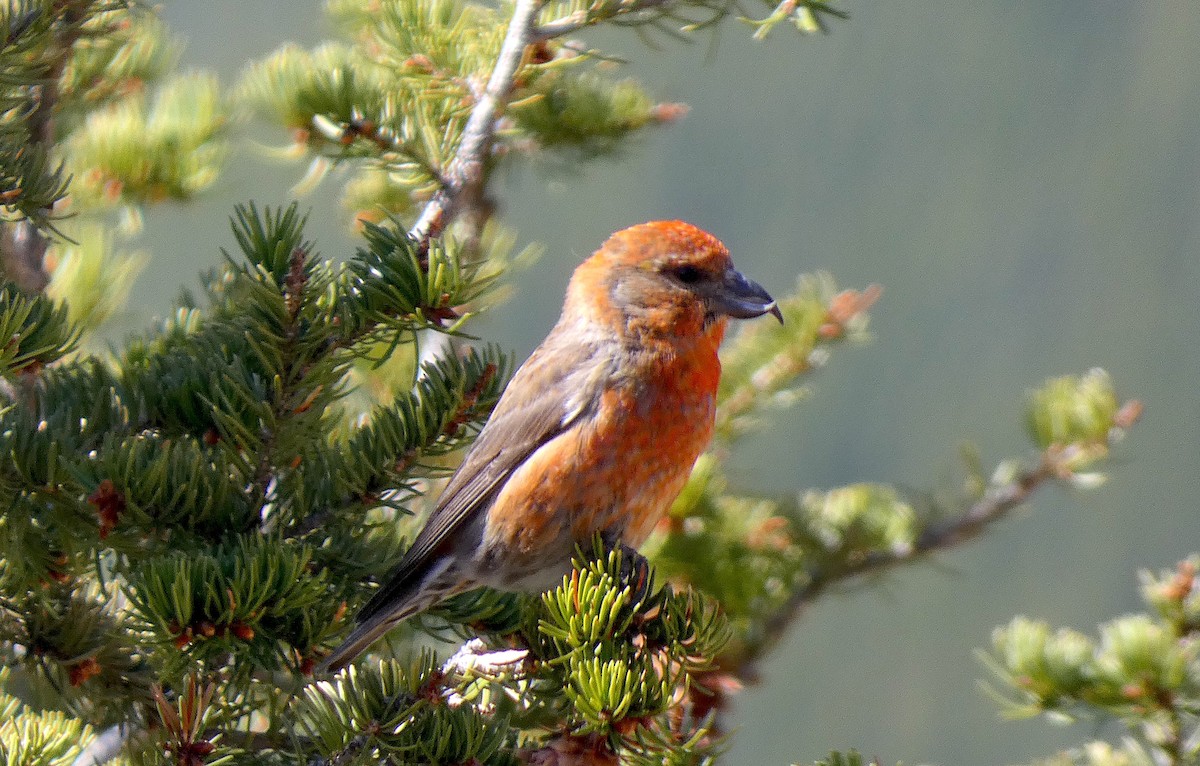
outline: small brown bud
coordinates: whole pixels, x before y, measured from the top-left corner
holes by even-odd
[[[420,54],[415,54],[404,61],[402,66],[409,69],[426,73],[432,73],[434,69],[434,65],[431,59],[424,55]]]
[[[252,641],[255,637],[255,631],[249,626],[241,622],[234,622],[229,626],[232,633],[239,639],[247,642]]]
[[[1113,423],[1116,427],[1127,430],[1135,424],[1140,418],[1143,412],[1144,408],[1143,404],[1138,400],[1130,400],[1122,405],[1113,418]]]
[[[90,679],[100,674],[102,670],[100,664],[93,658],[86,658],[68,667],[68,674],[69,682],[72,687],[78,687]]]
[[[125,496],[118,490],[110,479],[104,479],[99,484],[94,492],[87,499],[88,503],[96,507],[99,523],[99,535],[101,539],[105,539],[118,522],[120,515],[126,507]]]
[[[683,119],[691,110],[687,104],[666,102],[654,105],[651,111],[651,117],[655,122],[665,124],[673,123]]]
[[[1140,699],[1146,695],[1146,689],[1141,683],[1128,683],[1121,687],[1121,695],[1127,699],[1132,700]]]

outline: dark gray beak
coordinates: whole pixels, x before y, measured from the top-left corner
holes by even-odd
[[[731,267],[726,271],[724,279],[710,297],[711,305],[716,312],[735,318],[744,319],[755,317],[770,313],[783,323],[782,314],[776,303],[766,290]]]

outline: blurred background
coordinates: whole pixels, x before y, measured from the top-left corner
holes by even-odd
[[[1098,623],[1140,607],[1136,570],[1168,567],[1200,546],[1200,352],[1200,51],[1200,11],[1188,0],[1062,0],[1052,3],[865,3],[849,0],[840,6],[853,15],[826,36],[799,38],[782,24],[765,43],[734,22],[690,46],[662,38],[656,51],[631,34],[595,36],[588,41],[624,58],[657,99],[690,104],[686,120],[650,133],[621,157],[571,176],[527,166],[502,178],[496,188],[506,222],[546,251],[538,265],[519,274],[510,300],[473,327],[523,359],[554,322],[568,275],[610,232],[643,220],[679,217],[709,229],[728,243],[740,267],[774,292],[786,293],[802,271],[827,270],[846,288],[880,282],[886,292],[873,313],[874,344],[836,352],[829,366],[810,380],[812,394],[734,456],[730,477],[737,486],[784,492],[866,481],[890,482],[919,493],[952,477],[963,443],[976,445],[986,466],[1030,450],[1023,424],[1025,390],[1046,378],[1102,366],[1111,372],[1123,398],[1142,398],[1147,414],[1116,454],[1108,485],[1095,492],[1043,491],[1028,510],[967,547],[818,604],[764,667],[763,682],[740,695],[728,764],[786,764],[853,747],[889,763],[1000,764],[1027,762],[1103,733],[1094,722],[1058,729],[1043,721],[1004,721],[977,683],[988,674],[973,652],[989,645],[991,630],[1019,613],[1092,632]],[[235,202],[286,203],[305,168],[264,151],[291,141],[279,128],[246,124],[220,180],[198,203],[148,210],[143,241],[152,258],[133,287],[129,310],[106,328],[114,342],[172,310],[174,296],[234,245],[226,224]],[[308,47],[331,34],[317,0],[168,0],[163,16],[187,44],[183,65],[213,69],[231,86],[244,66],[290,39]],[[300,199],[311,212],[308,232],[324,256],[340,258],[356,246],[333,178]]]

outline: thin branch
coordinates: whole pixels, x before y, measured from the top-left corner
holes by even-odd
[[[962,514],[932,525],[923,532],[910,547],[886,551],[876,551],[853,563],[825,571],[814,571],[808,584],[796,591],[786,603],[765,622],[763,636],[744,654],[735,674],[742,679],[754,679],[756,662],[776,646],[788,628],[817,598],[834,585],[853,578],[882,572],[899,565],[912,563],[938,551],[958,546],[979,536],[989,527],[1028,501],[1034,492],[1048,481],[1064,477],[1059,461],[1047,453],[1036,467],[1022,471],[1010,483],[991,487]]]
[[[486,89],[475,105],[467,121],[460,144],[446,174],[447,182],[426,205],[417,221],[409,232],[421,250],[427,248],[429,241],[442,233],[459,210],[464,197],[482,184],[485,161],[496,131],[496,123],[512,90],[515,77],[530,42],[536,16],[541,8],[542,0],[517,0],[506,35]]]
[[[0,270],[6,278],[16,284],[23,293],[30,295],[41,293],[49,283],[49,277],[44,266],[45,253],[48,247],[47,238],[31,220],[25,220],[6,222],[0,229]]]
[[[641,11],[653,9],[666,5],[675,0],[628,0],[617,4],[611,13],[595,14],[582,10],[537,26],[531,30],[530,43],[542,42],[574,33],[612,17],[620,15],[629,15]]]
[[[268,508],[275,500],[281,467],[273,462],[278,433],[277,424],[297,411],[293,398],[298,384],[302,382],[304,374],[298,367],[299,363],[297,346],[301,331],[299,315],[304,299],[304,292],[308,279],[304,266],[309,252],[304,244],[294,248],[289,257],[289,269],[284,288],[288,320],[280,350],[283,372],[281,389],[271,405],[271,426],[264,429],[259,460],[250,488],[258,508],[258,517],[265,530],[271,530],[279,521],[280,515],[268,513]]]

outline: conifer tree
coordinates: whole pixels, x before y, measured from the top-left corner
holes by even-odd
[[[289,45],[251,66],[230,94],[206,74],[175,75],[171,34],[147,6],[113,0],[15,0],[0,8],[4,231],[0,312],[0,760],[7,764],[140,763],[686,764],[711,762],[723,747],[722,709],[806,607],[838,583],[918,560],[977,536],[1048,482],[1093,486],[1113,443],[1137,420],[1137,402],[1121,402],[1103,371],[1050,380],[1029,399],[1033,457],[967,473],[960,496],[920,511],[896,488],[868,483],[776,499],[734,489],[723,477],[721,462],[839,346],[863,340],[878,287],[839,291],[827,275],[806,276],[781,303],[787,324],[750,326],[726,348],[717,440],[643,555],[599,544],[578,552],[573,573],[540,597],[476,590],[412,621],[343,673],[325,678],[313,670],[402,551],[444,477],[502,392],[513,360],[464,334],[515,256],[488,181],[498,166],[547,155],[576,164],[618,149],[631,135],[679,116],[679,106],[653,103],[637,82],[612,78],[572,35],[591,25],[631,26],[639,33],[692,34],[747,10],[724,0],[526,1],[496,5],[453,0],[331,0],[341,39],[308,51]],[[189,200],[219,174],[230,111],[251,109],[287,129],[316,173],[338,162],[352,170],[344,195],[362,223],[359,249],[335,265],[312,248],[297,204],[249,203],[236,207],[225,265],[167,321],[104,357],[79,342],[116,304],[140,257],[121,251],[123,234],[160,200]],[[1092,764],[1194,761],[1196,561],[1146,584],[1158,617],[1127,618],[1106,628],[1101,643],[1020,619],[996,634],[993,666],[1025,713],[1092,707],[1121,716],[1142,738],[1117,748],[1089,745],[1077,760]],[[845,13],[825,0],[783,0],[749,22],[757,38],[788,22],[801,32],[821,31]],[[833,754],[828,764],[863,763],[858,754]],[[383,365],[391,385],[369,387]],[[119,207],[125,229],[107,224]]]

